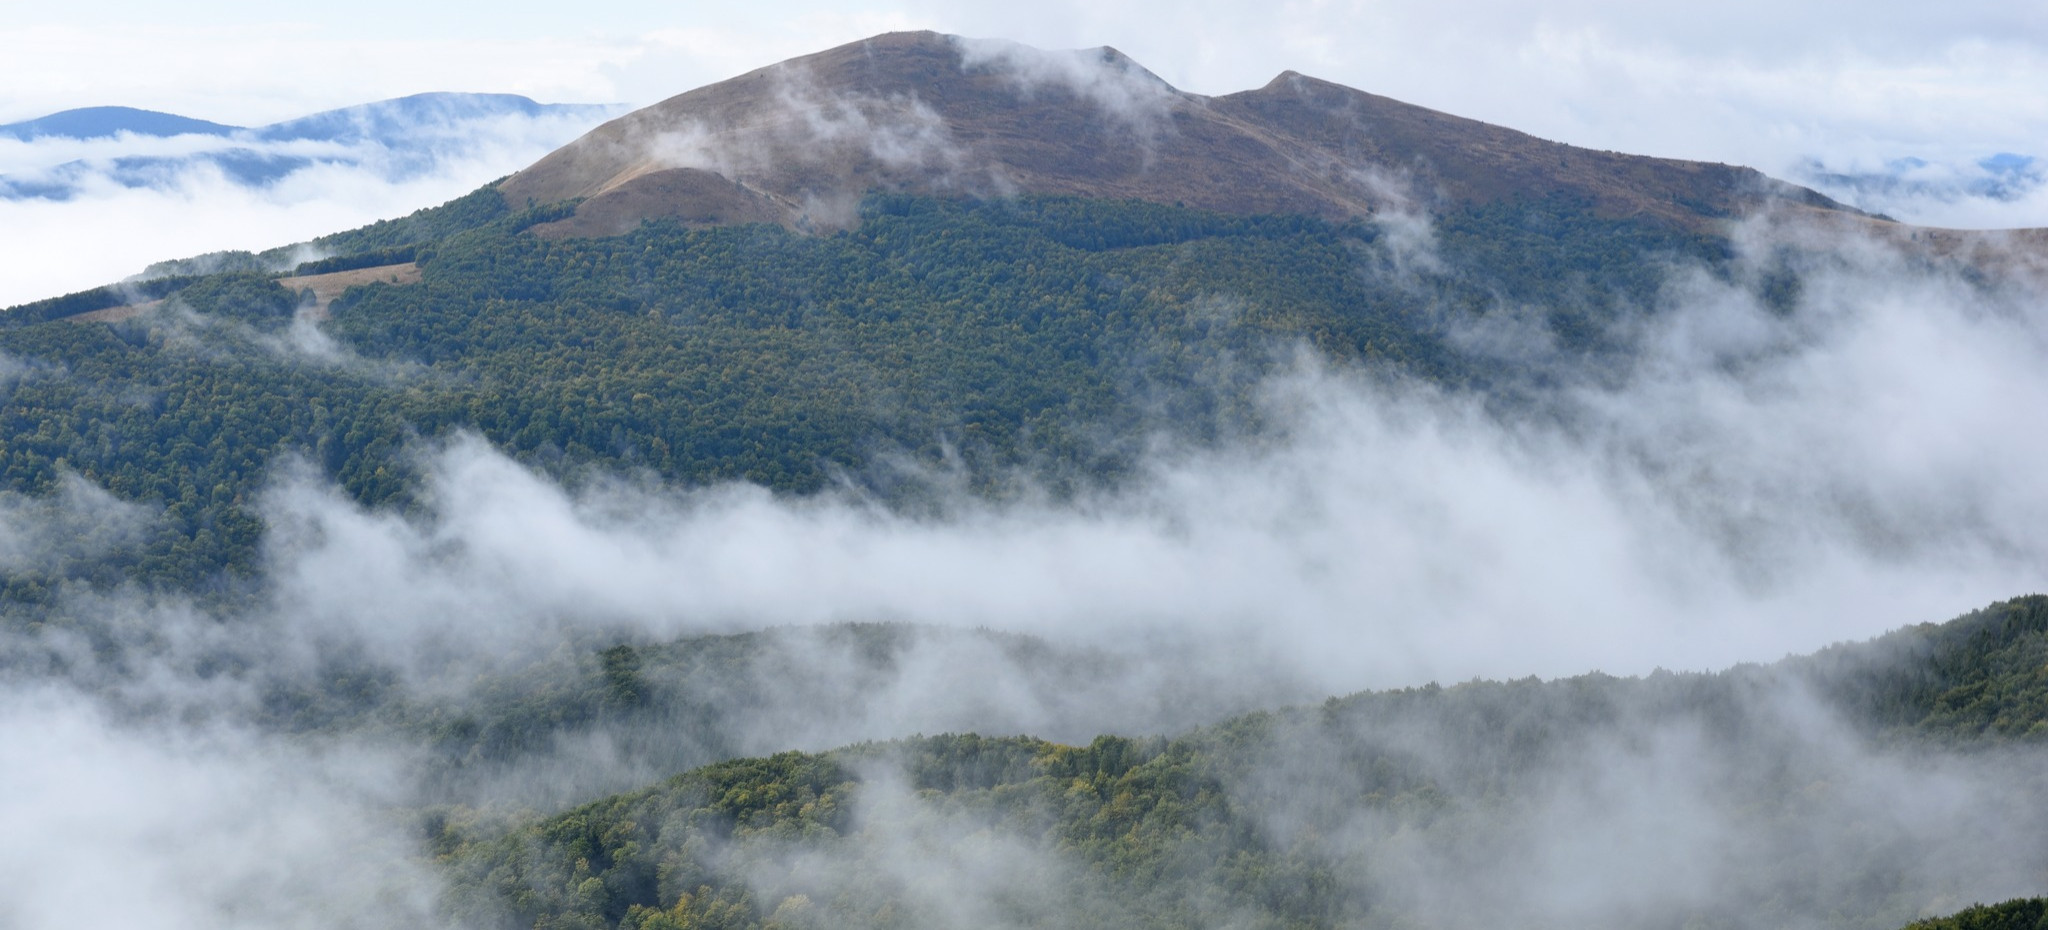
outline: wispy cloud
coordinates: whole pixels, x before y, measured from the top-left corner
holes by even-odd
[[[334,752],[263,741],[232,727],[136,727],[114,719],[66,689],[0,688],[0,814],[11,826],[9,838],[0,842],[0,863],[18,883],[0,904],[0,922],[19,927],[55,927],[70,921],[85,902],[98,901],[135,914],[140,924],[170,930],[210,928],[368,927],[433,923],[436,878],[418,863],[391,806],[401,785],[390,759],[360,746]]]
[[[1723,667],[1926,621],[2048,585],[2048,495],[2035,474],[2048,442],[2029,418],[2048,403],[2048,313],[2036,281],[2001,289],[1907,261],[1881,242],[1818,243],[1762,221],[1746,229],[1732,274],[1675,268],[1656,312],[1620,326],[1636,361],[1599,379],[1567,379],[1540,416],[1505,415],[1471,396],[1306,358],[1265,387],[1273,434],[1216,448],[1161,448],[1128,485],[1067,502],[954,500],[931,515],[896,514],[852,493],[789,498],[744,485],[676,489],[627,480],[563,487],[471,437],[419,450],[430,482],[416,509],[365,509],[312,470],[282,470],[260,505],[269,524],[260,601],[229,618],[171,599],[70,591],[69,613],[105,626],[98,643],[68,629],[5,633],[0,656],[20,655],[0,696],[2,812],[43,836],[81,837],[56,852],[0,841],[0,862],[43,882],[1,914],[38,926],[75,896],[89,864],[114,863],[169,925],[278,924],[297,914],[371,914],[384,923],[424,914],[433,884],[401,863],[412,834],[387,811],[422,796],[411,750],[365,747],[332,733],[286,737],[250,728],[271,677],[312,679],[336,659],[386,671],[457,708],[484,672],[603,642],[852,620],[908,620],[963,631],[985,626],[1098,649],[1116,672],[1076,686],[971,637],[920,641],[879,671],[814,640],[776,654],[762,680],[793,681],[786,703],[748,707],[728,748],[746,752],[944,729],[1118,730],[1175,722],[1158,697],[1190,682],[1242,699],[1469,678]],[[1822,863],[1922,863],[1898,874],[1979,894],[2022,887],[2010,863],[1982,850],[2027,850],[2004,809],[2030,789],[1992,770],[1876,755],[1796,694],[1770,694],[1748,705],[1767,741],[1746,748],[1795,764],[1808,828],[1776,834],[1754,821],[1749,772],[1697,719],[1624,720],[1534,770],[1514,811],[1475,805],[1462,829],[1367,847],[1385,823],[1369,811],[1315,821],[1333,856],[1399,854],[1376,875],[1416,911],[1484,922],[1521,905],[1569,922],[1771,887],[1744,867],[1759,850],[1818,849]],[[873,829],[853,847],[931,864],[924,905],[961,920],[1062,876],[1067,865],[979,825],[913,814],[916,801],[883,785],[867,802]],[[661,760],[601,730],[537,747],[476,790],[558,804],[653,776]],[[18,550],[52,547],[50,527],[106,510],[104,494],[79,488],[0,512]],[[1288,776],[1339,784],[1357,773],[1291,745],[1295,766],[1228,786],[1236,799],[1285,798]],[[1789,250],[1801,256],[1798,296],[1789,308],[1764,304],[1754,279]],[[1460,744],[1425,729],[1410,733],[1420,765],[1456,766]],[[1281,803],[1259,814],[1281,836],[1299,811]],[[1958,851],[1959,871],[1900,852]]]
[[[1261,640],[1329,690],[1447,678],[1714,666],[1797,651],[1955,612],[2048,584],[2048,499],[2030,469],[2048,450],[2025,416],[2048,403],[2048,321],[2035,294],[1986,295],[1959,278],[1908,273],[1898,258],[1874,243],[1832,254],[1806,276],[1800,307],[1787,316],[1741,285],[1702,273],[1675,276],[1663,312],[1632,334],[1641,359],[1621,383],[1567,388],[1551,419],[1504,422],[1473,398],[1305,362],[1267,387],[1280,438],[1249,446],[1162,454],[1135,490],[1101,494],[1069,506],[958,503],[949,518],[907,518],[845,496],[787,500],[753,487],[568,492],[469,438],[432,454],[430,507],[411,517],[363,510],[317,482],[287,481],[270,497],[283,614],[387,639],[398,656],[415,637],[502,637],[579,615],[638,625],[657,635],[774,624],[886,619],[1111,638],[1155,634]]]
[[[591,127],[599,118],[591,114],[529,116],[510,114],[422,128],[406,139],[363,138],[354,141],[230,139],[209,136],[21,141],[0,138],[0,185],[57,185],[67,197],[21,196],[0,199],[0,249],[14,257],[0,283],[0,305],[10,305],[101,285],[138,273],[153,262],[228,249],[257,251],[396,216],[449,200],[521,168]],[[243,178],[216,156],[226,151],[277,170],[274,177]],[[148,158],[146,168],[123,160]]]
[[[1994,228],[2039,225],[2048,213],[2048,164],[2035,156],[2006,152],[1958,161],[1936,162],[1911,156],[1889,159],[1879,164],[1860,163],[1830,164],[1811,159],[1792,174],[1793,179],[1855,206],[1919,225],[1960,228]]]

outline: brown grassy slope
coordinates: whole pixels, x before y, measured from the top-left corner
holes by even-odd
[[[1485,203],[1521,196],[1567,195],[1585,198],[1602,215],[1615,217],[1649,215],[1686,225],[1740,214],[1769,202],[1789,207],[1855,212],[1816,192],[1774,180],[1750,168],[1586,149],[1541,139],[1516,131],[1415,106],[1288,71],[1262,88],[1217,98],[1214,106],[1329,157],[1414,179],[1416,186],[1456,203]]]
[[[327,320],[330,304],[350,287],[380,282],[398,285],[419,283],[423,278],[417,263],[407,262],[396,264],[303,276],[291,276],[279,278],[277,283],[293,291],[308,289],[313,293],[313,302],[300,309],[302,314],[316,321]]]
[[[678,96],[614,120],[508,179],[500,188],[513,206],[587,197],[575,217],[540,228],[544,234],[599,235],[625,231],[647,217],[672,217],[695,224],[767,220],[824,229],[849,223],[861,194],[876,189],[986,196],[1021,192],[1140,199],[1235,213],[1305,213],[1343,220],[1404,204],[1484,203],[1517,196],[1561,194],[1583,198],[1604,216],[1649,216],[1697,229],[1768,202],[1819,212],[1854,212],[1822,196],[1738,167],[1590,151],[1418,107],[1289,72],[1260,89],[1212,98],[1177,91],[1111,48],[1071,55],[1024,51],[991,61],[980,46],[924,31],[888,34],[775,65]]]
[[[278,284],[292,291],[310,289],[314,301],[299,308],[299,314],[317,322],[327,320],[330,303],[350,287],[369,283],[414,284],[423,280],[417,263],[406,262],[398,264],[302,276],[287,276],[276,279]],[[164,299],[123,305],[73,315],[62,318],[74,322],[115,322],[132,318],[159,308],[164,304]]]

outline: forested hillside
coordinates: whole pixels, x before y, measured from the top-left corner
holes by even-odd
[[[720,763],[497,836],[466,809],[435,809],[428,820],[438,858],[455,877],[454,914],[482,926],[623,927],[951,926],[964,921],[1044,926],[1473,926],[1512,918],[1533,926],[1772,927],[1819,921],[1834,927],[1897,928],[1959,883],[2009,871],[2008,888],[2039,880],[2006,859],[1999,842],[2039,829],[2048,781],[2036,764],[2044,732],[2040,658],[2048,646],[2048,598],[2035,596],[1807,658],[1722,672],[1437,685],[1329,699],[1324,705],[1253,714],[1170,738],[1102,737],[1083,747],[959,734]],[[1924,794],[1971,772],[2004,785],[2009,822],[1972,822],[1985,811],[1940,808]],[[1887,824],[1891,805],[1932,804],[1955,824],[1915,836]],[[2013,906],[2000,924],[1976,910],[1935,926],[2032,926],[2033,905]],[[1569,892],[1581,871],[1594,883],[1632,874],[1644,889]],[[1966,768],[1950,768],[1924,751],[1930,742],[1969,747]],[[1958,712],[1998,724],[1958,724]]]
[[[446,926],[492,930],[878,927],[1899,929],[2036,928],[2048,866],[2048,598],[2036,593],[1863,641],[1874,632],[2038,588],[2048,549],[2034,410],[2048,403],[2038,238],[1910,229],[1738,167],[1583,150],[1287,73],[1261,89],[1214,98],[1177,91],[1111,49],[1064,56],[917,32],[880,37],[671,98],[446,205],[294,245],[160,262],[133,280],[0,310],[0,821],[28,823],[9,860],[37,914],[96,914],[78,901],[132,883],[170,926]]]
[[[421,749],[413,764],[422,802],[523,810],[554,810],[713,762],[794,748],[826,749],[903,732],[974,728],[1084,739],[1106,730],[1174,732],[1251,709],[1306,698],[1304,689],[1279,682],[1248,680],[1158,652],[1145,655],[1057,643],[1032,636],[890,624],[846,624],[632,642],[597,630],[571,636],[540,657],[474,676],[452,693],[445,682],[421,682],[363,658],[336,658],[310,677],[285,668],[255,674],[262,692],[250,709],[251,725],[300,739],[371,737]]]
[[[110,324],[48,320],[123,299],[113,288],[10,310],[0,343],[12,371],[0,409],[0,490],[40,496],[72,474],[153,512],[146,538],[104,560],[9,576],[7,597],[35,602],[63,578],[227,592],[249,576],[263,526],[251,503],[283,457],[307,460],[366,505],[403,503],[409,491],[409,445],[467,429],[552,475],[640,469],[685,485],[738,479],[801,494],[845,479],[906,507],[921,499],[918,471],[961,462],[973,487],[999,497],[1026,482],[1060,492],[1115,480],[1158,438],[1199,443],[1260,430],[1256,386],[1304,346],[1327,358],[1454,386],[1492,385],[1504,400],[1524,373],[1467,358],[1445,342],[1446,330],[1502,301],[1543,306],[1573,350],[1597,353],[1613,313],[1654,302],[1666,262],[1725,262],[1724,243],[1651,225],[1598,219],[1568,201],[1492,207],[1441,217],[1431,264],[1409,269],[1385,228],[1294,217],[1235,217],[1148,203],[1047,199],[979,202],[875,197],[859,230],[814,237],[767,225],[688,229],[657,222],[611,239],[544,239],[520,233],[550,211],[497,215],[487,190],[416,217],[329,238],[342,254],[311,271],[416,256],[425,280],[414,286],[369,285],[335,300],[327,325],[292,322],[303,298],[252,272],[151,280],[132,299],[174,297],[159,310]]]
[[[255,716],[262,727],[295,734],[386,733],[426,748],[421,775],[436,803],[489,801],[539,806],[579,800],[709,762],[802,745],[826,748],[896,727],[936,732],[970,724],[1074,740],[1109,728],[1127,733],[1171,733],[1256,708],[1307,698],[1300,689],[1247,681],[1158,654],[1145,657],[1062,645],[1036,637],[891,624],[855,624],[650,641],[586,632],[537,659],[477,678],[457,696],[422,687],[374,663],[333,663],[315,680],[282,673],[268,679]],[[1358,694],[1339,703],[1373,705],[1381,727],[1425,726],[1448,735],[1499,725],[1507,714],[1530,714],[1525,728],[1597,729],[1657,705],[1685,707],[1723,698],[1741,682],[1805,682],[1865,740],[1913,750],[2048,742],[2048,597],[2006,601],[1943,624],[1928,624],[1771,666],[1712,676],[1665,676],[1647,682],[1599,676],[1575,679],[1569,690],[1590,703],[1544,704],[1560,687],[1469,685],[1448,705],[1385,694]],[[521,787],[511,775],[542,762],[562,768],[597,744],[615,759],[614,770],[557,773],[542,790]],[[891,711],[897,719],[881,720],[869,708],[892,705],[920,689],[947,689],[948,702]],[[1539,760],[1512,756],[1476,763],[1477,772],[1524,768]],[[999,703],[968,689],[970,682],[1009,695]]]
[[[1910,925],[1910,930],[2037,930],[2042,927],[2048,927],[2048,899],[2034,898],[2012,901],[1990,906],[1982,905],[1973,906],[1950,916],[1922,921]]]

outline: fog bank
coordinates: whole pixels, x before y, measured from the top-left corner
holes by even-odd
[[[154,261],[226,250],[260,251],[436,206],[522,168],[595,125],[600,117],[510,114],[444,126],[421,126],[408,139],[291,140],[279,142],[205,136],[151,138],[0,140],[0,249],[10,256],[9,273],[0,279],[0,307],[101,286],[138,273]],[[208,155],[245,163],[274,159],[290,170],[257,184],[233,175]],[[16,193],[53,186],[66,192],[62,200]],[[154,163],[146,173],[125,166],[139,160]]]
[[[310,474],[287,477],[266,498],[279,613],[310,629],[348,629],[402,657],[428,636],[487,646],[577,615],[665,636],[776,625],[885,620],[1026,632],[1092,643],[1146,636],[1263,649],[1327,692],[1465,678],[1715,668],[1863,637],[2041,588],[2048,559],[2048,491],[2033,474],[2048,448],[2033,412],[2048,408],[2048,317],[2032,291],[1986,293],[1945,274],[1907,272],[1898,257],[1874,246],[1835,255],[1807,276],[1793,313],[1765,307],[1746,285],[1701,273],[1675,274],[1662,313],[1624,324],[1637,351],[1626,370],[1570,383],[1522,413],[1490,412],[1478,399],[1375,373],[1335,369],[1307,355],[1263,389],[1271,434],[1216,449],[1161,448],[1131,485],[1066,502],[957,499],[935,518],[895,514],[851,491],[785,499],[745,485],[669,491],[626,482],[562,488],[470,437],[428,452],[428,507],[412,518],[363,510]],[[1556,348],[1494,329],[1485,348],[1541,370]]]

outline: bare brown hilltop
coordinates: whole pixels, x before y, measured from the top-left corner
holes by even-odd
[[[1862,215],[1823,196],[1742,167],[1587,150],[1403,103],[1288,71],[1257,90],[1210,98],[1177,90],[1114,49],[1050,53],[1011,44],[919,32],[888,34],[784,62],[677,96],[611,121],[503,182],[501,191],[513,206],[585,198],[573,217],[538,228],[545,235],[607,235],[629,230],[646,218],[669,217],[694,225],[763,221],[821,230],[849,224],[860,197],[872,189],[985,196],[1038,193],[1169,202],[1230,213],[1305,213],[1343,220],[1416,205],[1489,202],[1520,196],[1571,196],[1604,216],[1653,218],[1696,229],[1770,202],[1813,214]]]

